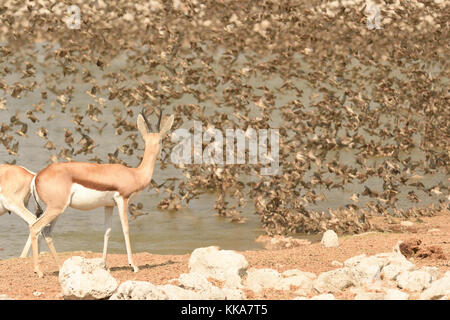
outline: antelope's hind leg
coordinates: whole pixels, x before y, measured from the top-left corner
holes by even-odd
[[[58,269],[62,268],[58,258],[57,253],[54,246],[52,237],[51,235],[52,233],[58,217],[56,217],[50,224],[45,226],[42,231],[43,236],[50,251],[53,257],[58,268]]]
[[[28,255],[31,245],[31,235],[29,235],[26,243],[24,247],[20,256],[22,258],[26,258]]]
[[[62,211],[58,209],[47,208],[42,216],[35,223],[30,226],[30,233],[33,255],[34,271],[40,278],[44,276],[39,266],[39,259],[37,237],[39,233],[41,233],[46,226],[50,224],[59,216]],[[59,268],[59,262],[57,256],[56,251],[54,247],[53,242],[50,236],[45,238],[45,239],[50,250]],[[52,226],[44,232],[44,238],[46,233],[51,232]]]

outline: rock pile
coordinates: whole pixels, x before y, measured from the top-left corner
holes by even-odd
[[[241,279],[248,267],[248,263],[244,256],[231,250],[219,250],[219,248],[214,246],[203,248],[197,248],[192,253],[189,260],[189,268],[190,272],[197,272],[221,281],[224,281],[226,287],[235,288],[241,287]]]
[[[62,288],[62,292],[64,299],[104,299],[110,297],[116,290],[118,286],[117,282],[106,269],[105,265],[102,259],[88,259],[78,256],[74,256],[65,261],[59,272],[59,281]]]
[[[162,299],[177,300],[181,299],[192,300],[244,300],[248,292],[260,293],[266,289],[289,291],[296,295],[295,300],[318,300],[335,299],[335,295],[346,289],[353,294],[356,300],[450,299],[450,271],[443,275],[436,267],[424,267],[419,269],[398,251],[377,254],[372,256],[360,255],[345,260],[339,268],[318,274],[293,269],[282,272],[268,268],[248,268],[248,263],[244,256],[231,250],[221,250],[217,247],[207,247],[194,250],[189,261],[189,273],[181,274],[178,278],[170,280],[168,284],[158,285],[143,281],[126,281],[118,286],[116,281],[105,268],[100,259],[86,259],[79,257],[72,257],[66,261],[60,271],[59,279],[65,299],[103,299],[126,300],[151,300]],[[219,280],[224,284],[222,288],[211,283],[208,278]]]
[[[146,281],[126,281],[118,286],[117,282],[106,269],[101,259],[87,259],[76,256],[66,260],[60,271],[59,280],[63,293],[64,299],[102,299],[123,300],[227,300],[242,300],[247,298],[242,290],[242,278],[246,273],[248,263],[244,256],[233,251],[227,250],[220,250],[216,247],[209,247],[193,250],[189,262],[189,273],[181,274],[178,278],[170,280],[168,284],[158,286]],[[222,281],[225,288],[219,288],[208,281],[208,277]]]

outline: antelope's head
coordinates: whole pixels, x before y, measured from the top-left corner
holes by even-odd
[[[142,110],[137,119],[137,127],[144,140],[146,149],[149,148],[159,153],[161,146],[161,141],[172,126],[174,121],[174,115],[169,116],[168,118],[162,119],[162,111],[163,110],[159,109],[159,113],[157,125],[157,132],[153,132],[150,123],[145,115],[144,110]]]

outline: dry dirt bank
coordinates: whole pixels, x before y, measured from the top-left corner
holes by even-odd
[[[383,229],[390,229],[396,232],[374,232],[358,235],[339,237],[340,244],[338,248],[322,248],[320,242],[289,249],[250,251],[241,252],[248,260],[250,267],[263,268],[272,268],[281,271],[295,268],[304,271],[319,273],[337,268],[331,264],[333,260],[341,262],[351,257],[361,254],[371,255],[383,252],[389,252],[399,240],[407,241],[420,238],[422,246],[434,246],[442,249],[445,259],[432,257],[413,260],[417,267],[426,266],[435,266],[444,272],[450,270],[450,214],[447,210],[434,217],[424,217],[419,220],[412,219],[413,226],[403,226],[399,224],[388,224],[385,220],[381,219],[375,223],[383,225]],[[32,272],[32,258],[13,258],[0,261],[0,294],[5,294],[14,299],[61,299],[60,288],[58,281],[57,268],[52,259],[47,253],[43,253],[40,258],[42,269],[45,274],[45,278],[39,279]],[[188,265],[189,255],[156,255],[144,252],[135,254],[135,259],[141,271],[135,275],[127,265],[126,254],[109,254],[108,259],[108,265],[113,276],[119,281],[134,280],[149,281],[155,284],[164,284],[183,273],[188,272]],[[256,296],[250,291],[246,291],[247,297],[251,299],[291,299],[296,295],[292,293],[281,291],[266,290]],[[85,252],[58,253],[62,262],[69,257],[75,255],[86,257],[101,257],[101,253]],[[338,299],[351,299],[354,295],[348,289],[334,296]]]

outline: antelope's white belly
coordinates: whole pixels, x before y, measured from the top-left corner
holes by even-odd
[[[0,215],[2,215],[8,211],[4,206],[3,203],[1,193],[0,196]]]
[[[79,184],[73,183],[71,189],[71,196],[69,200],[69,206],[76,209],[81,210],[91,210],[100,207],[105,207],[107,206],[112,207],[116,205],[114,198],[118,191],[100,191],[93,189],[87,188]]]
[[[1,192],[1,186],[0,188],[0,215],[2,215],[8,211],[5,207],[5,205],[3,204],[5,200]]]

